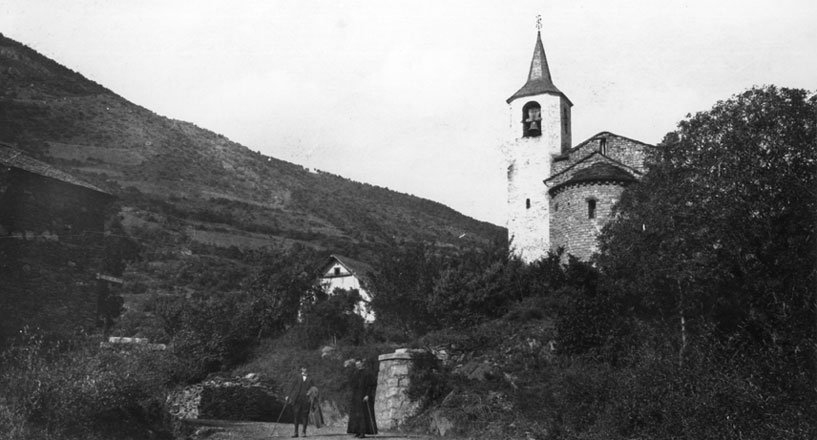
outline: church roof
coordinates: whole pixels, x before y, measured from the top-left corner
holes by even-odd
[[[544,94],[554,94],[559,95],[570,101],[553,83],[549,69],[546,56],[541,38],[541,32],[537,32],[537,38],[531,63],[527,82],[514,94],[505,102],[509,103],[517,98]]]
[[[627,184],[638,180],[630,173],[624,169],[607,162],[599,162],[578,171],[569,179],[562,183],[551,188],[549,192],[553,194],[570,185],[592,182],[613,182]]]

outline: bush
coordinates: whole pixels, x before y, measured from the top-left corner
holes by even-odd
[[[440,401],[451,391],[449,370],[443,366],[442,362],[432,353],[427,351],[413,353],[412,359],[413,363],[409,371],[409,387],[407,391],[408,397],[413,401],[420,402],[421,408],[426,408],[431,405]]]
[[[23,341],[2,353],[0,383],[4,405],[0,405],[0,424],[13,425],[11,431],[23,437],[42,431],[54,434],[56,438],[67,437],[93,438],[104,435],[114,435],[121,438],[143,438],[149,430],[168,435],[162,410],[166,378],[156,366],[166,354],[139,349],[117,352],[100,349],[96,339],[82,337],[66,342],[48,343],[39,335],[26,333]]]
[[[354,345],[359,345],[365,337],[364,319],[355,313],[355,306],[361,299],[358,290],[347,290],[337,289],[331,295],[327,295],[321,291],[317,291],[315,302],[311,304],[305,304],[302,308],[301,322],[290,331],[297,335],[297,346],[312,349],[318,348],[322,343],[336,344],[340,340]]]

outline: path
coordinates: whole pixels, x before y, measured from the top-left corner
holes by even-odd
[[[279,424],[267,422],[228,421],[220,420],[197,420],[191,423],[196,426],[197,433],[193,438],[212,440],[257,440],[286,439],[291,438],[293,431],[292,424]],[[310,426],[305,438],[309,440],[337,440],[354,438],[351,434],[347,434],[345,427],[331,426],[316,429]],[[396,440],[429,440],[433,438],[428,436],[418,436],[387,432],[372,436],[366,438]]]

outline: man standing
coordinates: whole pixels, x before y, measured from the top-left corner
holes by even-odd
[[[307,367],[300,367],[300,374],[293,380],[286,398],[286,401],[292,405],[294,417],[294,433],[293,437],[298,437],[298,427],[301,423],[303,427],[303,436],[306,436],[306,431],[310,406],[309,398],[307,394],[310,389],[315,387],[313,379],[307,373]]]

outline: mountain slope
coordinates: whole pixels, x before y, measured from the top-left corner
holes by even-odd
[[[76,175],[120,197],[124,206],[121,216],[126,227],[163,229],[176,235],[183,242],[197,242],[223,247],[280,247],[299,242],[315,248],[361,255],[361,249],[374,249],[402,241],[426,241],[446,249],[482,245],[505,235],[502,228],[467,217],[438,203],[320,172],[315,173],[297,165],[268,157],[193,124],[162,117],[123,98],[33,50],[0,34],[0,140]]]

